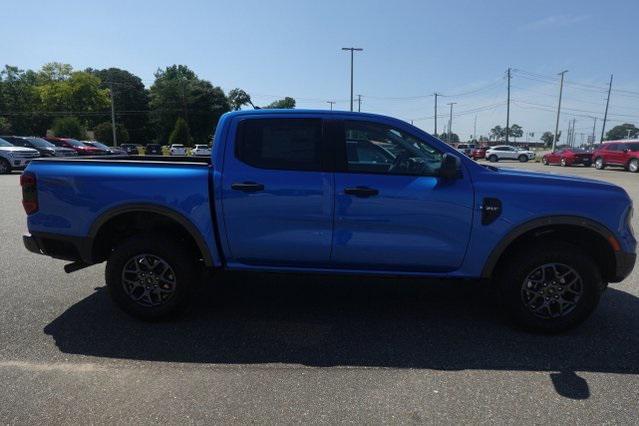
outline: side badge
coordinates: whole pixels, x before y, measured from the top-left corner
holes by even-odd
[[[488,225],[495,221],[501,214],[502,210],[502,204],[500,200],[495,198],[484,198],[483,203],[481,207],[482,213],[482,225]]]

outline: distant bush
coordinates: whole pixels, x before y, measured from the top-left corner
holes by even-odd
[[[86,131],[80,120],[76,117],[68,116],[70,117],[59,117],[54,120],[52,129],[56,137],[63,137],[84,140],[86,137]]]

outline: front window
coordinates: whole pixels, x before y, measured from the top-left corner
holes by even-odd
[[[82,147],[86,147],[87,146],[83,143],[77,140],[73,139],[66,139],[63,141],[74,147],[78,148]]]
[[[29,142],[35,147],[40,148],[50,148],[55,147],[55,145],[41,138],[28,138]]]
[[[90,141],[92,142],[86,142],[86,144],[99,148],[104,150],[108,150],[109,148],[109,147],[99,142],[95,141]]]
[[[0,139],[0,147],[13,147],[13,145],[3,139]]]
[[[633,144],[628,144],[626,145],[629,150],[629,151],[634,152],[639,152],[639,144],[635,143],[631,143]]]
[[[347,121],[345,125],[347,165],[347,170],[351,172],[395,174],[406,175],[435,175],[441,166],[442,154],[428,144],[405,132],[385,125],[360,121]]]

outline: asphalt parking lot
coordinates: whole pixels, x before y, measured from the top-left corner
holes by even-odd
[[[533,335],[509,326],[492,294],[469,282],[446,282],[238,274],[222,276],[220,288],[202,290],[191,313],[177,321],[151,324],[134,321],[111,306],[103,286],[103,264],[68,275],[61,270],[64,262],[28,253],[20,243],[26,223],[20,201],[17,173],[0,176],[0,422],[5,424],[44,423],[375,423],[622,423],[636,423],[639,416],[639,270],[606,292],[597,311],[582,327],[560,336]],[[548,167],[533,163],[501,162],[497,166],[582,176],[610,181],[624,187],[639,206],[639,175],[618,170]],[[635,214],[634,227],[639,230],[639,214]]]

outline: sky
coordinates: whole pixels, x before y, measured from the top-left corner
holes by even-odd
[[[119,67],[138,75],[148,87],[153,83],[155,70],[174,64],[184,64],[227,92],[236,87],[246,90],[259,106],[285,96],[295,97],[299,108],[329,108],[327,101],[336,101],[335,109],[349,110],[350,82],[350,56],[341,47],[360,47],[364,50],[355,54],[354,93],[362,95],[362,111],[392,115],[433,133],[434,92],[440,93],[438,129],[441,133],[449,118],[449,102],[455,102],[451,129],[465,139],[474,133],[475,118],[478,135],[487,135],[494,125],[506,126],[506,69],[511,68],[511,123],[517,123],[537,141],[543,131],[554,130],[559,87],[558,73],[567,69],[560,125],[564,132],[574,117],[578,142],[592,133],[594,117],[598,118],[596,131],[599,138],[610,74],[614,76],[607,129],[623,122],[639,123],[639,0],[470,1],[344,0],[139,1],[63,1],[3,0],[2,9],[5,18],[0,26],[0,63],[34,70],[51,61],[70,63],[75,69]]]

